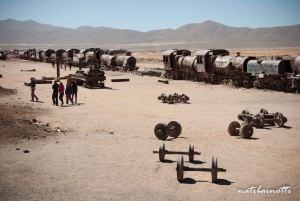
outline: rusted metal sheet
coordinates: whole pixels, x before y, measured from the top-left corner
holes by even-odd
[[[85,56],[85,60],[86,62],[90,62],[94,60],[100,61],[102,54],[103,56],[103,51],[101,50],[99,51],[94,51],[96,52],[92,51],[86,52]]]
[[[192,56],[186,56],[182,61],[182,65],[183,69],[185,69],[192,73],[197,73],[196,68],[197,68],[196,65],[196,57]]]
[[[233,57],[231,56],[218,56],[215,61],[215,64],[216,68],[220,68],[224,69],[225,68],[231,70],[232,66],[231,61]]]
[[[105,54],[101,56],[100,61],[101,61],[103,65],[108,66],[112,66],[110,67],[115,66],[117,65],[116,62],[116,56],[114,56]]]
[[[44,60],[50,57],[51,53],[52,54],[56,52],[52,49],[45,49],[47,50],[43,50],[43,53],[42,51],[41,56],[42,60]]]
[[[248,73],[257,74],[283,74],[286,72],[290,72],[292,71],[291,68],[289,61],[285,60],[266,60],[262,61],[254,60],[250,60],[247,65],[247,71]]]
[[[63,49],[59,49],[55,51],[56,57],[58,58],[62,58],[62,54],[66,51]]]
[[[120,67],[124,67],[130,69],[128,70],[133,71],[135,69],[136,65],[136,59],[134,57],[130,56],[117,56],[115,62],[116,60],[116,65]]]
[[[234,70],[241,71],[242,71],[246,72],[247,70],[247,62],[252,59],[255,59],[255,57],[247,57],[237,56],[232,58],[232,63]]]
[[[49,58],[52,60],[56,60],[56,54],[54,53],[52,54],[51,54]]]
[[[294,64],[294,71],[296,74],[300,74],[300,56],[299,56],[295,59]]]
[[[164,66],[165,70],[167,70],[169,71],[176,68],[177,65],[176,64],[178,61],[180,55],[184,54],[186,56],[190,56],[191,54],[192,53],[188,50],[182,49],[181,50],[175,49],[170,49],[172,50],[167,50],[162,53],[163,57]]]
[[[0,52],[0,59],[5,60],[6,60],[7,56],[5,52],[1,51]],[[2,76],[1,75],[1,77],[2,77]]]

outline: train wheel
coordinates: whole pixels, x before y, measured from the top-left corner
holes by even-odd
[[[281,83],[277,83],[276,86],[276,91],[282,91],[283,89],[283,84]]]
[[[274,83],[270,83],[269,86],[269,90],[274,90],[276,88]]]
[[[234,85],[234,83],[232,79],[230,79],[227,81],[227,84],[229,87],[233,87]]]
[[[296,91],[299,95],[300,93],[300,86],[298,85],[297,84]]]
[[[239,82],[238,81],[234,81],[234,87],[238,88],[239,86]]]
[[[258,88],[258,83],[259,82],[255,81],[253,83],[253,88]]]

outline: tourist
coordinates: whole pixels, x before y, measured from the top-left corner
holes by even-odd
[[[58,106],[58,96],[59,86],[55,80],[54,83],[52,87],[53,91],[52,98],[53,102],[53,106],[54,105]]]
[[[66,90],[65,88],[66,98],[66,104],[70,103],[69,102],[69,99],[72,104],[73,106],[73,101],[71,97],[73,89],[72,91],[72,87],[70,83],[67,83]]]
[[[75,103],[77,103],[77,93],[78,89],[76,81],[73,81],[72,84],[72,99],[74,102],[74,95],[75,97]]]
[[[64,89],[65,91],[63,83],[61,81],[59,88],[59,98],[61,102],[61,106],[62,105],[64,104],[63,100],[64,92]]]
[[[35,97],[37,102],[38,101],[38,97],[35,95],[35,90],[36,84],[35,77],[34,79],[32,76],[30,85],[31,93],[31,101],[35,101],[34,100]]]

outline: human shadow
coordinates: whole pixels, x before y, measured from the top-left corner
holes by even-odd
[[[78,106],[85,105],[85,103],[74,103],[73,106]]]
[[[287,129],[291,129],[293,127],[283,125],[280,127]]]
[[[33,102],[42,103],[46,103],[44,102],[39,100],[37,101],[31,101]]]

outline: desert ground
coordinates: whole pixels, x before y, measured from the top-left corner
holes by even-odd
[[[197,82],[169,80],[169,84],[158,83],[158,77],[140,76],[128,73],[106,71],[106,87],[101,89],[78,88],[78,103],[60,106],[54,106],[51,99],[52,93],[52,84],[38,84],[35,91],[40,101],[31,103],[30,88],[24,85],[32,77],[39,79],[43,76],[56,77],[56,70],[49,64],[15,59],[11,58],[5,61],[0,60],[0,87],[0,200],[119,200],[300,200],[300,174],[299,170],[300,158],[299,114],[300,94],[239,88],[230,88],[220,85],[211,85]],[[230,122],[238,121],[237,116],[242,110],[247,109],[255,115],[262,107],[271,112],[281,112],[288,120],[283,127],[266,126],[263,130],[254,128],[253,138],[247,139],[228,135],[227,128]],[[192,167],[211,167],[212,156],[217,157],[219,167],[224,168],[228,171],[219,173],[217,183],[211,183],[211,174],[207,172],[184,172],[184,179],[182,183],[177,182],[176,167],[178,155],[166,155],[166,162],[160,162],[157,154],[153,154],[153,150],[157,150],[163,142],[168,150],[188,151],[189,144],[193,144],[200,155],[196,155],[194,163],[188,162],[188,156],[184,156],[185,166]],[[154,126],[159,123],[167,123],[174,120],[181,124],[183,133],[177,138],[169,138],[164,141],[158,140],[154,134]],[[141,67],[162,67],[161,53],[145,52],[136,52],[132,55],[139,59],[137,65]],[[187,94],[191,100],[187,103],[164,104],[156,98],[162,93],[170,94],[175,92]],[[76,72],[77,68],[72,66],[72,70],[61,69],[61,77]],[[260,192],[239,193],[239,190],[251,189],[256,190],[260,187]],[[129,78],[131,82],[110,82],[117,78]],[[279,190],[278,193],[264,193],[263,190]],[[269,53],[260,51],[273,57],[282,53]],[[35,72],[22,72],[22,70],[35,69]],[[67,80],[62,80],[65,86]],[[297,55],[297,51],[292,53]]]

